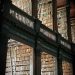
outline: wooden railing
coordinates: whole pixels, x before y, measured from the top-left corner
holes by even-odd
[[[21,24],[21,25],[23,24],[28,26],[32,28],[34,28],[34,20],[35,20],[33,17],[27,14],[27,13],[21,10],[21,9],[12,4],[9,5],[9,13],[8,14],[7,13],[5,17],[9,20],[16,23],[16,24]],[[19,23],[18,23],[19,20]],[[23,23],[21,24],[21,23]]]
[[[70,42],[62,37],[61,36],[60,43],[60,44],[71,50],[71,46]]]
[[[40,32],[49,38],[55,41],[56,41],[56,37],[55,32],[54,32],[50,29],[44,25],[42,24],[41,23]]]
[[[37,27],[38,27],[39,30],[39,33],[41,33],[46,36],[45,37],[48,37],[50,39],[54,41],[57,42],[57,38],[59,39],[59,38],[62,38],[60,40],[60,44],[69,49],[71,49],[71,44],[67,40],[60,36],[57,37],[56,35],[59,35],[50,29],[48,28],[44,25],[38,19],[36,19],[34,17],[27,14],[26,12],[23,11],[14,5],[12,4],[9,6],[10,8],[9,8],[9,13],[6,16],[4,16],[6,20],[7,19],[8,21],[11,21],[12,24],[13,26],[13,23],[15,23],[18,26],[18,25],[22,27],[27,26],[30,27],[31,29],[35,31],[35,27],[37,29]],[[12,23],[12,22],[14,22]],[[36,24],[36,23],[38,23]],[[39,21],[39,22],[38,22]],[[37,26],[36,26],[37,25]]]

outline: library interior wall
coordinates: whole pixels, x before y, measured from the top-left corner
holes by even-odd
[[[8,47],[7,58],[6,63],[7,61],[6,66],[6,75],[10,75],[17,74],[15,75],[19,74],[20,75],[24,74],[28,75],[26,74],[30,75],[30,69],[31,71],[30,66],[31,66],[30,62],[32,54],[32,52],[33,48],[27,45],[17,42],[14,40],[14,42],[12,41],[11,40],[9,44],[8,42]],[[38,17],[42,22],[42,23],[48,27],[48,28],[53,29],[53,25],[52,10],[52,5],[51,0],[40,0],[38,3]],[[46,75],[50,74],[52,75],[56,75],[56,68],[57,66],[55,62],[56,62],[56,58],[52,55],[46,53],[42,53],[41,56],[41,75]],[[66,29],[67,31],[66,19],[66,15],[65,13],[66,11],[64,7],[62,11],[61,10],[57,11],[58,13],[58,15],[56,15],[60,18],[58,18],[58,22],[60,22],[60,24],[58,25],[59,29],[58,27],[59,32],[63,37],[67,38],[67,34],[65,33],[67,33]],[[32,7],[31,0],[12,0],[12,3],[24,11],[30,15],[32,15]],[[71,67],[70,66],[67,62],[63,62],[62,67],[63,65],[63,75],[72,75]]]

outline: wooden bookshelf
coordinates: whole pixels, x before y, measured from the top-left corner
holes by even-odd
[[[56,67],[56,58],[53,56],[47,53],[43,52],[41,54],[41,75],[56,75],[56,70],[57,72]]]
[[[19,75],[17,74],[22,75],[31,75],[31,71],[29,70],[32,70],[31,67],[33,64],[31,64],[33,60],[32,59],[32,52],[33,48],[27,45],[21,43],[14,40],[12,42],[11,40],[8,46],[7,58],[6,63],[6,74],[4,75]]]
[[[38,17],[42,22],[44,25],[51,29],[53,29],[53,23],[52,10],[52,0],[45,0],[47,1],[43,0],[39,0],[41,1],[38,1]]]
[[[67,61],[63,61],[62,63],[63,75],[73,75],[72,64]]]

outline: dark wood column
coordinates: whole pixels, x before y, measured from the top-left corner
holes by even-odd
[[[61,51],[61,47],[60,43],[61,35],[59,34],[57,34],[57,42],[58,46],[57,51],[57,75],[63,75],[62,66],[62,58]]]
[[[72,57],[73,61],[72,60],[73,67],[73,75],[75,75],[75,44],[73,43],[71,44],[72,48],[73,58]]]
[[[37,11],[38,6],[37,8],[38,4],[38,0],[31,0],[32,2],[32,17],[33,15],[36,19],[38,15],[38,9]]]
[[[9,1],[7,0],[0,0],[0,75],[5,75],[6,61],[7,49],[7,45],[8,39],[7,35],[3,33],[3,27],[2,29],[4,18],[3,14],[4,15],[7,11],[6,8],[6,4],[8,3],[5,3]]]
[[[1,32],[0,33],[0,75],[5,75],[6,62],[7,49],[7,43],[8,39],[6,35]]]
[[[62,56],[59,54],[58,53],[57,60],[57,71],[58,75],[63,75],[62,66]]]
[[[41,55],[40,50],[36,49],[34,53],[35,53],[35,66],[34,75],[41,75]]]
[[[41,75],[41,54],[39,49],[38,48],[38,43],[39,33],[40,29],[41,21],[40,21],[37,19],[35,19],[35,24],[34,22],[35,26],[34,28],[36,33],[35,36],[35,40],[34,53],[34,74],[32,75]]]
[[[70,16],[70,0],[66,0],[66,8],[67,20],[67,31],[68,39],[71,43],[72,41],[71,29]]]
[[[0,33],[2,29],[2,23],[3,19],[2,14],[3,16],[3,5],[4,1],[2,0],[0,0]]]
[[[52,3],[53,7],[53,30],[56,32],[58,32],[57,19],[57,0],[52,0],[53,4]]]

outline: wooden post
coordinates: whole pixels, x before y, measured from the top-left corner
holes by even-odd
[[[7,43],[8,39],[6,35],[1,32],[0,33],[0,75],[5,75],[6,62],[7,49]]]
[[[70,0],[66,0],[66,11],[67,17],[66,15],[67,19],[67,31],[68,39],[71,43],[72,41],[71,29],[70,16]]]
[[[73,55],[72,53],[73,57],[72,60],[73,58],[72,62],[73,66],[72,64],[73,68],[73,75],[75,75],[75,44],[73,43],[71,44],[72,48],[72,51]]]
[[[52,5],[53,3],[52,7],[53,5],[53,16],[52,14],[53,18],[53,30],[56,32],[58,32],[57,19],[57,1],[56,0],[52,0]]]
[[[2,29],[2,25],[3,17],[3,6],[4,0],[0,0],[0,33]]]
[[[61,47],[60,42],[61,35],[57,33],[57,41],[58,45],[57,56],[57,75],[63,75],[62,68],[62,56],[60,52]]]
[[[57,70],[58,75],[63,75],[62,68],[62,57],[58,52],[57,58],[57,62],[58,72]]]
[[[5,3],[9,1],[7,0],[0,0],[0,75],[5,75],[6,61],[7,49],[7,45],[8,39],[7,35],[3,33],[3,29],[2,26],[3,26],[4,14],[8,11],[6,9],[7,5],[6,7],[7,3]]]
[[[38,50],[37,46],[38,42],[38,38],[40,29],[41,22],[37,19],[35,19],[35,21],[34,26],[35,24],[34,29],[36,33],[35,37],[35,41],[34,52],[34,75],[41,75],[41,55],[40,50]]]
[[[36,0],[31,0],[32,2],[32,17],[33,15],[36,19],[38,15],[37,5],[38,7],[38,1]]]

